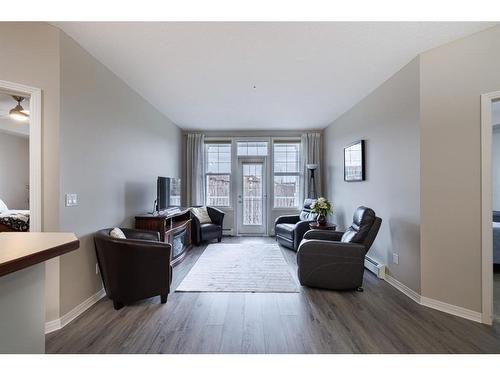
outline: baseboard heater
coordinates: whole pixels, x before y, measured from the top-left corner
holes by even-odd
[[[375,274],[378,278],[383,279],[385,278],[385,265],[379,262],[368,256],[365,256],[364,266],[370,271]]]

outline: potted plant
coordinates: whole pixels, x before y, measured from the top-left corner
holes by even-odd
[[[331,203],[325,198],[324,197],[320,197],[311,204],[310,209],[311,207],[311,212],[317,214],[317,221],[318,225],[322,226],[326,225],[327,221],[327,215],[333,213],[333,207]]]

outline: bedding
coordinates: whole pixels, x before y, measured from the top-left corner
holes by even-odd
[[[29,231],[29,221],[30,217],[29,214],[29,210],[5,210],[0,213],[0,224],[3,224],[11,230],[24,232]]]

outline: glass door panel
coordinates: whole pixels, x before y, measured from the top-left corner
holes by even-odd
[[[239,160],[239,171],[240,173],[238,195],[238,234],[265,234],[266,203],[265,200],[265,165],[263,160]]]

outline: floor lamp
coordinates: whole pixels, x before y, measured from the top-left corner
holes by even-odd
[[[306,168],[310,171],[310,175],[308,183],[308,198],[312,198],[316,199],[317,197],[316,187],[315,180],[315,171],[318,167],[318,164],[306,164]]]

